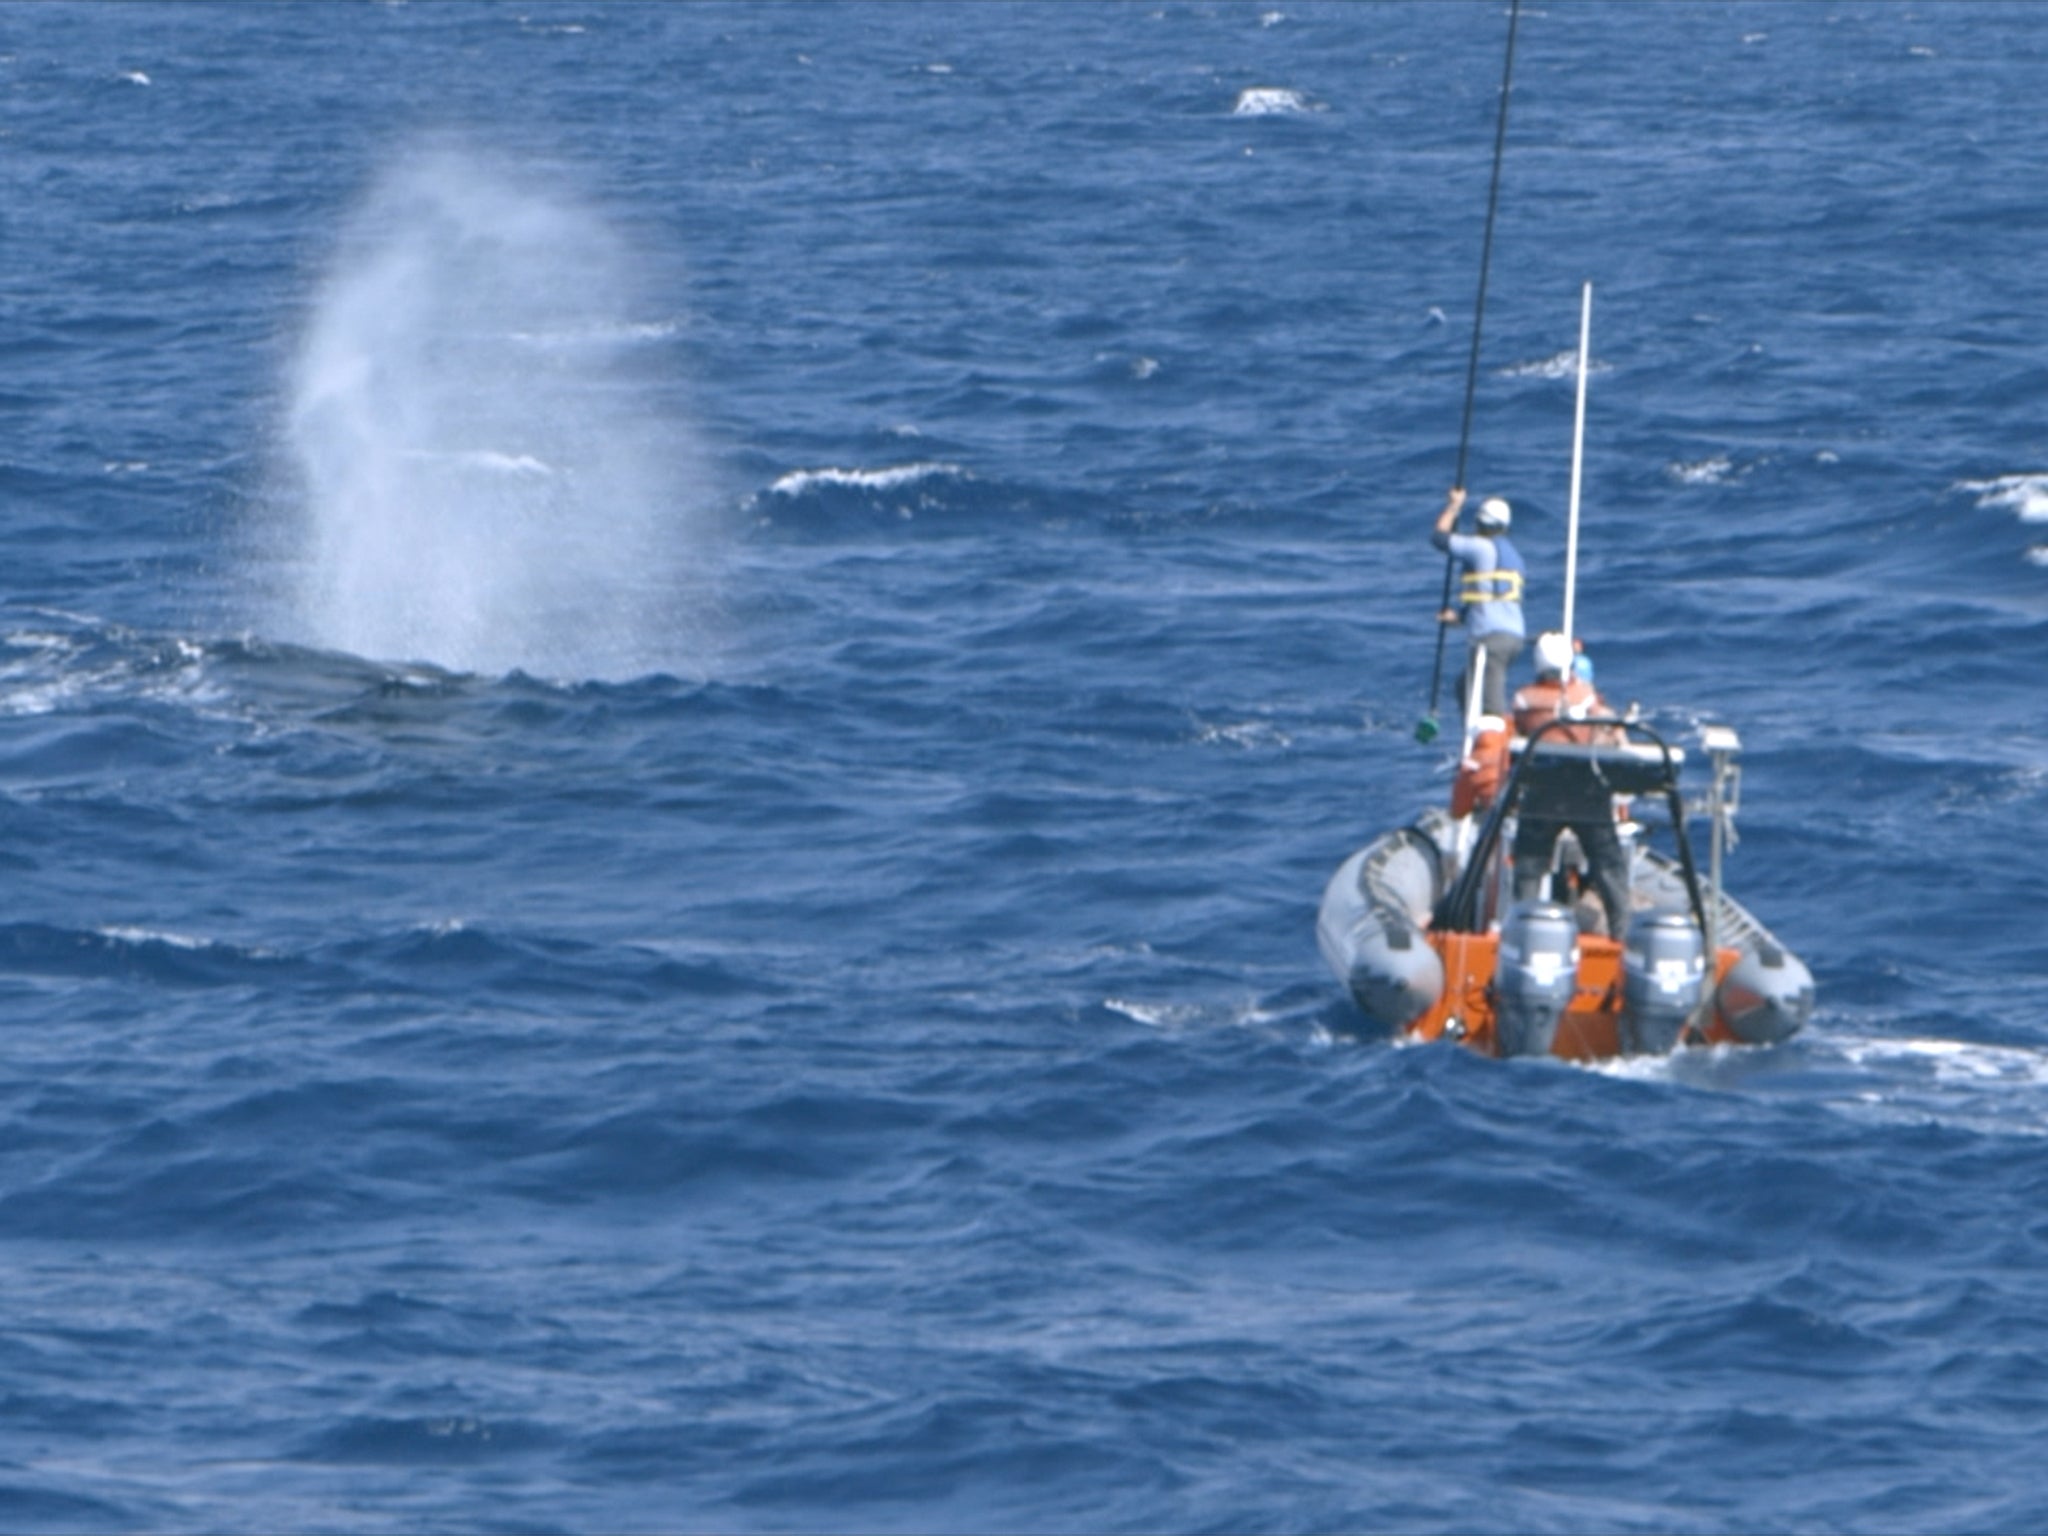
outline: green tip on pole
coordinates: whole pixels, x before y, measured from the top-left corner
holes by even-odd
[[[1439,733],[1439,722],[1433,714],[1424,717],[1418,724],[1415,730],[1415,737],[1418,742],[1425,745],[1433,741]]]

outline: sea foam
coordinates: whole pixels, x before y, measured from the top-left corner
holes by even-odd
[[[2048,473],[2006,475],[1988,480],[1959,482],[1955,489],[1974,495],[1980,508],[2012,511],[2024,522],[2048,522]]]
[[[1233,108],[1233,116],[1299,115],[1309,112],[1311,108],[1306,98],[1297,90],[1273,87],[1253,87],[1240,92]]]
[[[941,462],[920,462],[872,469],[827,468],[791,471],[780,476],[770,486],[771,493],[792,498],[821,485],[866,490],[886,490],[934,477],[955,477],[964,473],[959,465]]]

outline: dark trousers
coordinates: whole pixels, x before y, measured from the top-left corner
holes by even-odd
[[[1619,941],[1625,939],[1630,916],[1630,901],[1627,858],[1610,808],[1606,814],[1559,818],[1522,815],[1519,819],[1512,850],[1516,900],[1528,900],[1541,894],[1559,834],[1566,829],[1572,830],[1587,858],[1597,894],[1606,917],[1609,936]]]

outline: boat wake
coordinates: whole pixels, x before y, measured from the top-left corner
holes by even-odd
[[[1708,1091],[1752,1092],[1776,1099],[1791,1097],[1860,1122],[1909,1126],[1944,1126],[1984,1135],[2048,1137],[2048,1048],[1988,1043],[1947,1037],[1855,1035],[1825,1029],[1764,1053],[1727,1046],[1666,1057],[1625,1057],[1575,1064],[1582,1070],[1625,1080],[1673,1084]]]
[[[2048,1049],[1932,1037],[1830,1037],[1825,1045],[1858,1071],[1858,1084],[1844,1109],[1874,1118],[1904,1122],[1952,1125],[1984,1132],[2033,1137],[2048,1136]]]

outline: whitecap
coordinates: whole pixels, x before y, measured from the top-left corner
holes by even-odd
[[[101,936],[118,943],[137,946],[154,943],[186,951],[200,951],[215,947],[210,940],[171,932],[126,925],[108,925],[96,929]]]
[[[1161,365],[1155,358],[1141,356],[1131,362],[1130,371],[1132,377],[1139,380],[1149,379],[1158,373]]]
[[[1103,1006],[1108,1010],[1151,1028],[1166,1029],[1184,1027],[1195,1019],[1198,1010],[1185,1005],[1157,1004],[1113,997],[1104,999]]]
[[[2001,476],[1990,480],[1959,482],[1953,489],[1975,495],[1979,508],[2014,511],[2023,522],[2048,522],[2048,473],[2031,473]]]
[[[8,633],[2,643],[11,648],[74,652],[79,648],[78,642],[68,635],[50,632],[31,630],[21,630]]]
[[[74,680],[61,679],[54,682],[8,690],[0,698],[0,712],[17,717],[34,717],[52,714],[83,693],[83,687]],[[4,674],[10,679],[14,674]]]
[[[1855,1066],[1909,1067],[1924,1070],[1935,1084],[1948,1087],[2032,1089],[2048,1087],[2048,1051],[2025,1047],[1992,1045],[1954,1039],[1911,1037],[1898,1039],[1844,1039],[1836,1042],[1844,1058]]]
[[[1676,461],[1666,466],[1666,474],[1683,485],[1717,485],[1726,483],[1735,473],[1734,463],[1726,455],[1716,455],[1693,462]]]
[[[140,86],[150,86],[153,82],[147,73],[140,70],[121,71],[120,78]]]
[[[1930,1037],[1884,1038],[1836,1037],[1828,1041],[1848,1064],[1883,1076],[1860,1084],[1853,1096],[1853,1107],[1885,1117],[1958,1124],[1985,1131],[2034,1136],[2048,1134],[2048,1101],[2040,1092],[2048,1089],[2048,1050]]]
[[[1506,366],[1497,371],[1497,376],[1505,378],[1576,379],[1578,370],[1578,355],[1576,349],[1569,349],[1549,357]],[[1590,363],[1589,374],[1598,375],[1611,371],[1611,365],[1602,364],[1597,358]]]
[[[1293,745],[1290,735],[1264,720],[1222,724],[1202,724],[1198,740],[1201,745],[1227,744],[1247,749],[1267,747],[1287,748]]]
[[[1287,19],[1285,13],[1277,10],[1272,10],[1260,14],[1259,23],[1262,28],[1270,28],[1280,24]]]
[[[1242,90],[1235,101],[1232,116],[1298,115],[1312,110],[1303,94],[1292,89],[1272,87],[1255,87]]]
[[[15,717],[48,715],[77,707],[78,703],[112,697],[160,701],[220,718],[238,719],[232,694],[211,677],[205,645],[178,635],[153,642],[117,629],[108,629],[96,638],[115,643],[109,651],[73,636],[33,630],[12,631],[0,640],[0,715]]]
[[[821,469],[792,471],[781,476],[770,487],[770,493],[793,497],[818,486],[834,486],[873,490],[890,489],[928,478],[964,475],[964,471],[957,465],[939,462],[919,462],[910,464],[873,469],[849,469],[830,467]]]
[[[1178,1031],[1205,1026],[1224,1028],[1258,1028],[1284,1017],[1261,1005],[1255,998],[1228,1003],[1178,1003],[1152,1002],[1122,997],[1108,997],[1102,1002],[1105,1009],[1153,1029],[1164,1031]]]

